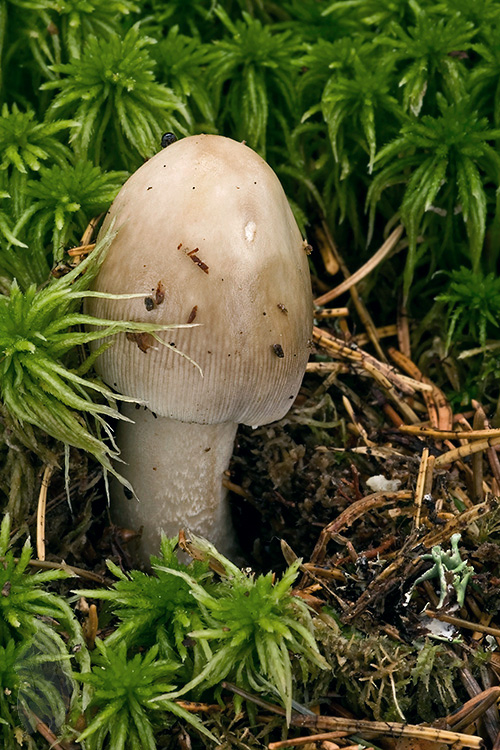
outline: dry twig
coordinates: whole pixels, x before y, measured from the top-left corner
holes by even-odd
[[[444,394],[430,379],[423,375],[416,365],[401,352],[392,348],[389,351],[390,358],[405,372],[416,380],[430,385],[432,389],[430,393],[427,391],[423,391],[423,396],[428,410],[429,416],[432,426],[441,429],[450,429],[453,421],[453,415],[449,404]]]
[[[313,328],[313,339],[315,343],[329,354],[344,361],[348,361],[359,364],[364,367],[366,363],[372,365],[403,393],[409,395],[414,395],[416,390],[420,390],[418,380],[415,384],[411,379],[401,377],[394,367],[389,366],[385,362],[381,362],[373,356],[361,349],[356,345],[350,345],[330,333],[316,327]]]
[[[82,630],[88,649],[92,651],[95,647],[95,641],[98,630],[98,621],[97,608],[95,604],[90,604],[87,615],[82,625]]]
[[[305,715],[293,711],[290,722],[291,726],[311,728],[315,730],[325,730],[360,735],[367,739],[372,739],[378,736],[387,737],[411,737],[432,742],[440,742],[452,745],[458,742],[461,746],[478,750],[482,749],[482,741],[480,737],[432,727],[394,722],[361,720],[341,717],[325,716]],[[228,682],[223,682],[222,687],[226,688],[261,707],[284,717],[286,713],[282,707],[268,702]]]
[[[487,710],[497,702],[500,697],[500,687],[496,686],[487,689],[479,693],[468,701],[458,710],[446,717],[445,722],[456,731],[461,731],[465,730],[481,717]]]
[[[315,318],[320,319],[330,319],[340,317],[345,317],[349,315],[349,309],[346,307],[342,307],[340,308],[329,308],[321,310],[317,310],[314,314]]]
[[[428,617],[451,624],[458,628],[462,628],[491,635],[497,638],[500,638],[500,628],[497,628],[483,625],[479,623],[474,623],[467,620],[443,613],[430,610],[426,610],[425,613]]]
[[[274,742],[268,744],[268,750],[280,750],[283,748],[306,745],[311,743],[320,742],[327,740],[342,738],[348,736],[348,732],[344,731],[335,731],[318,734],[314,734],[302,737]]]
[[[324,560],[326,553],[326,546],[328,539],[337,534],[345,528],[352,525],[356,520],[366,513],[371,511],[394,503],[399,500],[410,499],[412,495],[411,491],[403,490],[392,492],[377,492],[364,497],[353,503],[334,520],[323,529],[316,545],[311,555],[310,562],[312,565],[316,565]]]
[[[445,466],[458,460],[473,455],[478,452],[482,452],[489,448],[500,444],[500,436],[484,440],[478,440],[451,450],[442,454],[435,459],[435,467],[438,468]]]
[[[417,425],[401,425],[400,430],[404,432],[424,437],[431,437],[437,440],[443,440],[447,439],[452,440],[477,440],[483,438],[500,437],[500,429],[482,429],[466,431],[464,430],[442,430],[425,426]]]
[[[415,520],[415,527],[418,529],[420,525],[422,502],[425,491],[426,478],[429,454],[429,450],[424,447],[421,458],[416,487],[414,501],[416,509]]]

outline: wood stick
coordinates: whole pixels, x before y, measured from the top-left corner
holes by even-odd
[[[489,448],[486,452],[491,471],[498,488],[496,492],[494,490],[493,494],[499,494],[500,490],[500,463],[497,452],[495,448]],[[472,405],[477,408],[476,415],[479,411],[481,415],[482,421],[482,427],[485,429],[491,429],[489,421],[482,406],[477,402],[473,400]]]
[[[101,584],[105,584],[106,580],[103,576],[77,567],[71,566],[65,563],[59,563],[48,561],[44,561],[33,559],[28,562],[28,566],[42,570],[62,570],[69,573],[73,577],[79,577],[93,581]],[[4,562],[5,558],[0,555],[0,562]],[[20,558],[14,558],[14,562],[18,562]]]
[[[310,557],[310,563],[313,565],[320,563],[324,558],[326,551],[326,544],[332,535],[340,533],[344,528],[348,527],[364,514],[380,507],[383,507],[403,499],[410,499],[412,496],[412,492],[408,490],[400,490],[393,492],[376,492],[364,497],[353,503],[347,508],[333,521],[326,526],[321,532],[317,543]]]
[[[479,440],[459,447],[444,453],[437,457],[435,461],[435,469],[439,468],[462,458],[473,455],[476,453],[481,452],[489,448],[500,444],[500,436],[485,440]]]
[[[472,468],[473,490],[473,500],[476,502],[482,502],[484,497],[483,492],[483,456],[481,451],[472,456]],[[484,428],[486,417],[484,412],[478,403],[473,401],[473,405],[476,409],[473,421],[473,429],[479,429]],[[495,449],[489,448],[490,451]]]
[[[86,228],[81,238],[81,243],[80,241],[81,246],[87,245],[91,243],[91,240],[98,223],[103,214],[101,213],[91,219]]]
[[[310,373],[321,374],[325,374],[333,372],[338,373],[346,373],[349,371],[347,365],[344,364],[338,361],[333,362],[309,362],[306,367],[306,372]]]
[[[397,327],[393,324],[376,328],[377,337],[382,338],[396,336],[397,332]],[[366,333],[361,333],[353,336],[353,340],[360,346],[363,346],[370,343],[370,339]]]
[[[281,748],[285,748],[297,746],[300,746],[311,743],[326,740],[336,739],[348,736],[348,732],[343,731],[334,731],[313,735],[311,735],[269,743],[268,750],[281,750]]]
[[[493,686],[479,693],[468,701],[457,711],[446,717],[445,722],[456,731],[462,731],[472,724],[481,716],[485,713],[490,706],[494,705],[500,696],[500,686]]]
[[[436,531],[432,531],[424,537],[420,539],[420,543],[428,549],[434,546],[450,539],[453,533],[459,532],[465,530],[474,522],[491,511],[493,507],[497,507],[495,499],[487,499],[482,503],[474,505],[453,518]]]
[[[29,718],[35,721],[35,729],[49,744],[51,749],[56,750],[65,750],[65,746],[61,745],[57,740],[57,738],[46,723],[41,720],[35,713],[28,709],[23,709],[23,713]]]
[[[358,734],[364,734],[372,738],[376,736],[407,737],[434,742],[439,742],[452,745],[458,743],[463,746],[479,750],[483,747],[483,741],[479,736],[463,734],[457,732],[418,725],[413,725],[396,722],[390,722],[346,719],[339,717],[311,717],[298,714],[292,714],[291,725],[296,726],[335,730]]]
[[[371,447],[375,445],[375,443],[369,439],[366,431],[362,424],[358,421],[356,417],[352,406],[347,396],[343,395],[342,399],[344,407],[351,420],[351,421],[355,428],[356,432],[363,441],[367,447]]]
[[[427,495],[431,495],[432,490],[433,478],[433,473],[435,461],[435,455],[429,455],[427,462],[427,467],[423,492],[424,497]]]
[[[431,618],[454,625],[458,628],[462,628],[491,635],[495,637],[500,637],[500,628],[483,625],[479,623],[473,623],[467,620],[442,613],[430,610],[426,610],[425,615]]]
[[[175,700],[175,703],[191,713],[217,712],[221,712],[224,707],[218,704],[213,704],[203,703],[191,701]]]
[[[410,329],[409,324],[408,313],[405,305],[401,304],[398,308],[397,315],[397,334],[399,350],[409,359],[411,359]]]
[[[417,529],[420,525],[422,501],[423,499],[429,453],[428,447],[423,449],[417,480],[414,500],[416,509],[415,520],[415,526]]]
[[[340,308],[328,308],[321,310],[319,310],[314,313],[314,317],[318,319],[329,319],[339,317],[345,317],[349,315],[349,309],[346,307],[342,307]]]
[[[83,255],[89,254],[95,247],[97,243],[91,243],[72,248],[68,250],[68,255],[71,257],[77,257]]]
[[[369,373],[386,394],[388,398],[394,402],[407,421],[413,423],[418,423],[420,420],[411,407],[402,399],[398,395],[394,386],[388,378],[376,367],[370,361],[363,361],[363,369]]]
[[[498,428],[472,430],[468,431],[462,430],[441,430],[434,428],[418,425],[402,425],[400,428],[401,431],[424,437],[433,437],[439,440],[477,440],[483,438],[489,438],[500,437],[500,429]]]
[[[338,256],[338,252],[332,237],[328,234],[320,226],[315,228],[316,243],[322,258],[325,270],[329,275],[334,276],[340,271],[340,261]],[[325,288],[328,288],[325,283]]]
[[[408,378],[402,379],[395,369],[384,362],[381,362],[374,357],[358,347],[357,345],[351,346],[342,340],[323,330],[317,327],[313,327],[313,339],[315,343],[329,353],[342,359],[363,365],[368,362],[378,369],[385,376],[403,393],[409,395],[413,395],[417,389]]]
[[[364,734],[372,738],[378,736],[402,737],[404,736],[434,742],[441,742],[447,744],[458,744],[477,750],[481,750],[483,745],[481,737],[419,725],[411,725],[397,722],[361,720],[350,718],[312,715],[308,710],[307,715],[293,712],[291,716],[290,725],[298,727],[308,727],[313,729],[346,732],[350,734]],[[263,700],[259,696],[255,696],[231,683],[223,681],[222,686],[250,701],[279,715],[285,717],[287,712],[281,707]]]
[[[413,362],[401,352],[393,348],[389,348],[389,355],[398,367],[410,375],[416,380],[431,385],[432,389],[430,393],[424,391],[423,396],[428,410],[430,422],[433,427],[441,429],[451,429],[453,421],[453,414],[450,406],[444,394],[430,379],[425,376]]]
[[[82,628],[87,646],[89,650],[93,650],[95,647],[95,641],[98,629],[98,618],[96,604],[91,604],[89,607],[89,611]]]

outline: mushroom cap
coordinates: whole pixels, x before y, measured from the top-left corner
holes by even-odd
[[[89,299],[86,310],[98,317],[154,323],[195,323],[201,325],[158,333],[163,339],[198,363],[204,375],[184,357],[155,341],[150,334],[117,334],[112,346],[102,353],[95,364],[103,379],[121,392],[143,401],[156,414],[188,422],[209,424],[229,421],[256,426],[279,419],[288,411],[298,391],[309,355],[313,310],[310,277],[303,240],[277,176],[260,156],[243,144],[218,135],[196,135],[174,142],[140,167],[125,183],[104,220],[101,235],[108,230],[113,219],[116,233],[93,287],[98,291],[117,294],[143,293],[144,297],[129,300]]]

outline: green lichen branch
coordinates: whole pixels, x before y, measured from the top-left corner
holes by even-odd
[[[421,555],[423,560],[433,561],[433,566],[416,580],[413,585],[411,591],[421,582],[437,578],[439,582],[440,593],[437,609],[442,607],[448,592],[449,580],[451,576],[451,584],[455,590],[458,604],[463,607],[467,585],[471,576],[474,572],[474,568],[469,565],[467,560],[462,560],[458,546],[461,535],[457,533],[450,538],[451,549],[447,551],[443,550],[439,545],[432,547],[431,553]]]

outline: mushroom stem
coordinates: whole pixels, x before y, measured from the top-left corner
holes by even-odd
[[[165,417],[157,417],[148,409],[124,403],[122,412],[134,422],[120,422],[117,428],[116,437],[124,464],[117,467],[122,475],[128,478],[138,497],[127,497],[124,486],[113,480],[111,502],[112,516],[120,526],[138,530],[143,527],[138,551],[140,559],[147,564],[150,555],[158,552],[162,530],[169,537],[176,536],[181,528],[207,538],[224,554],[234,557],[236,549],[227,493],[222,483],[223,475],[229,464],[237,428],[235,423],[208,424],[186,423]]]

